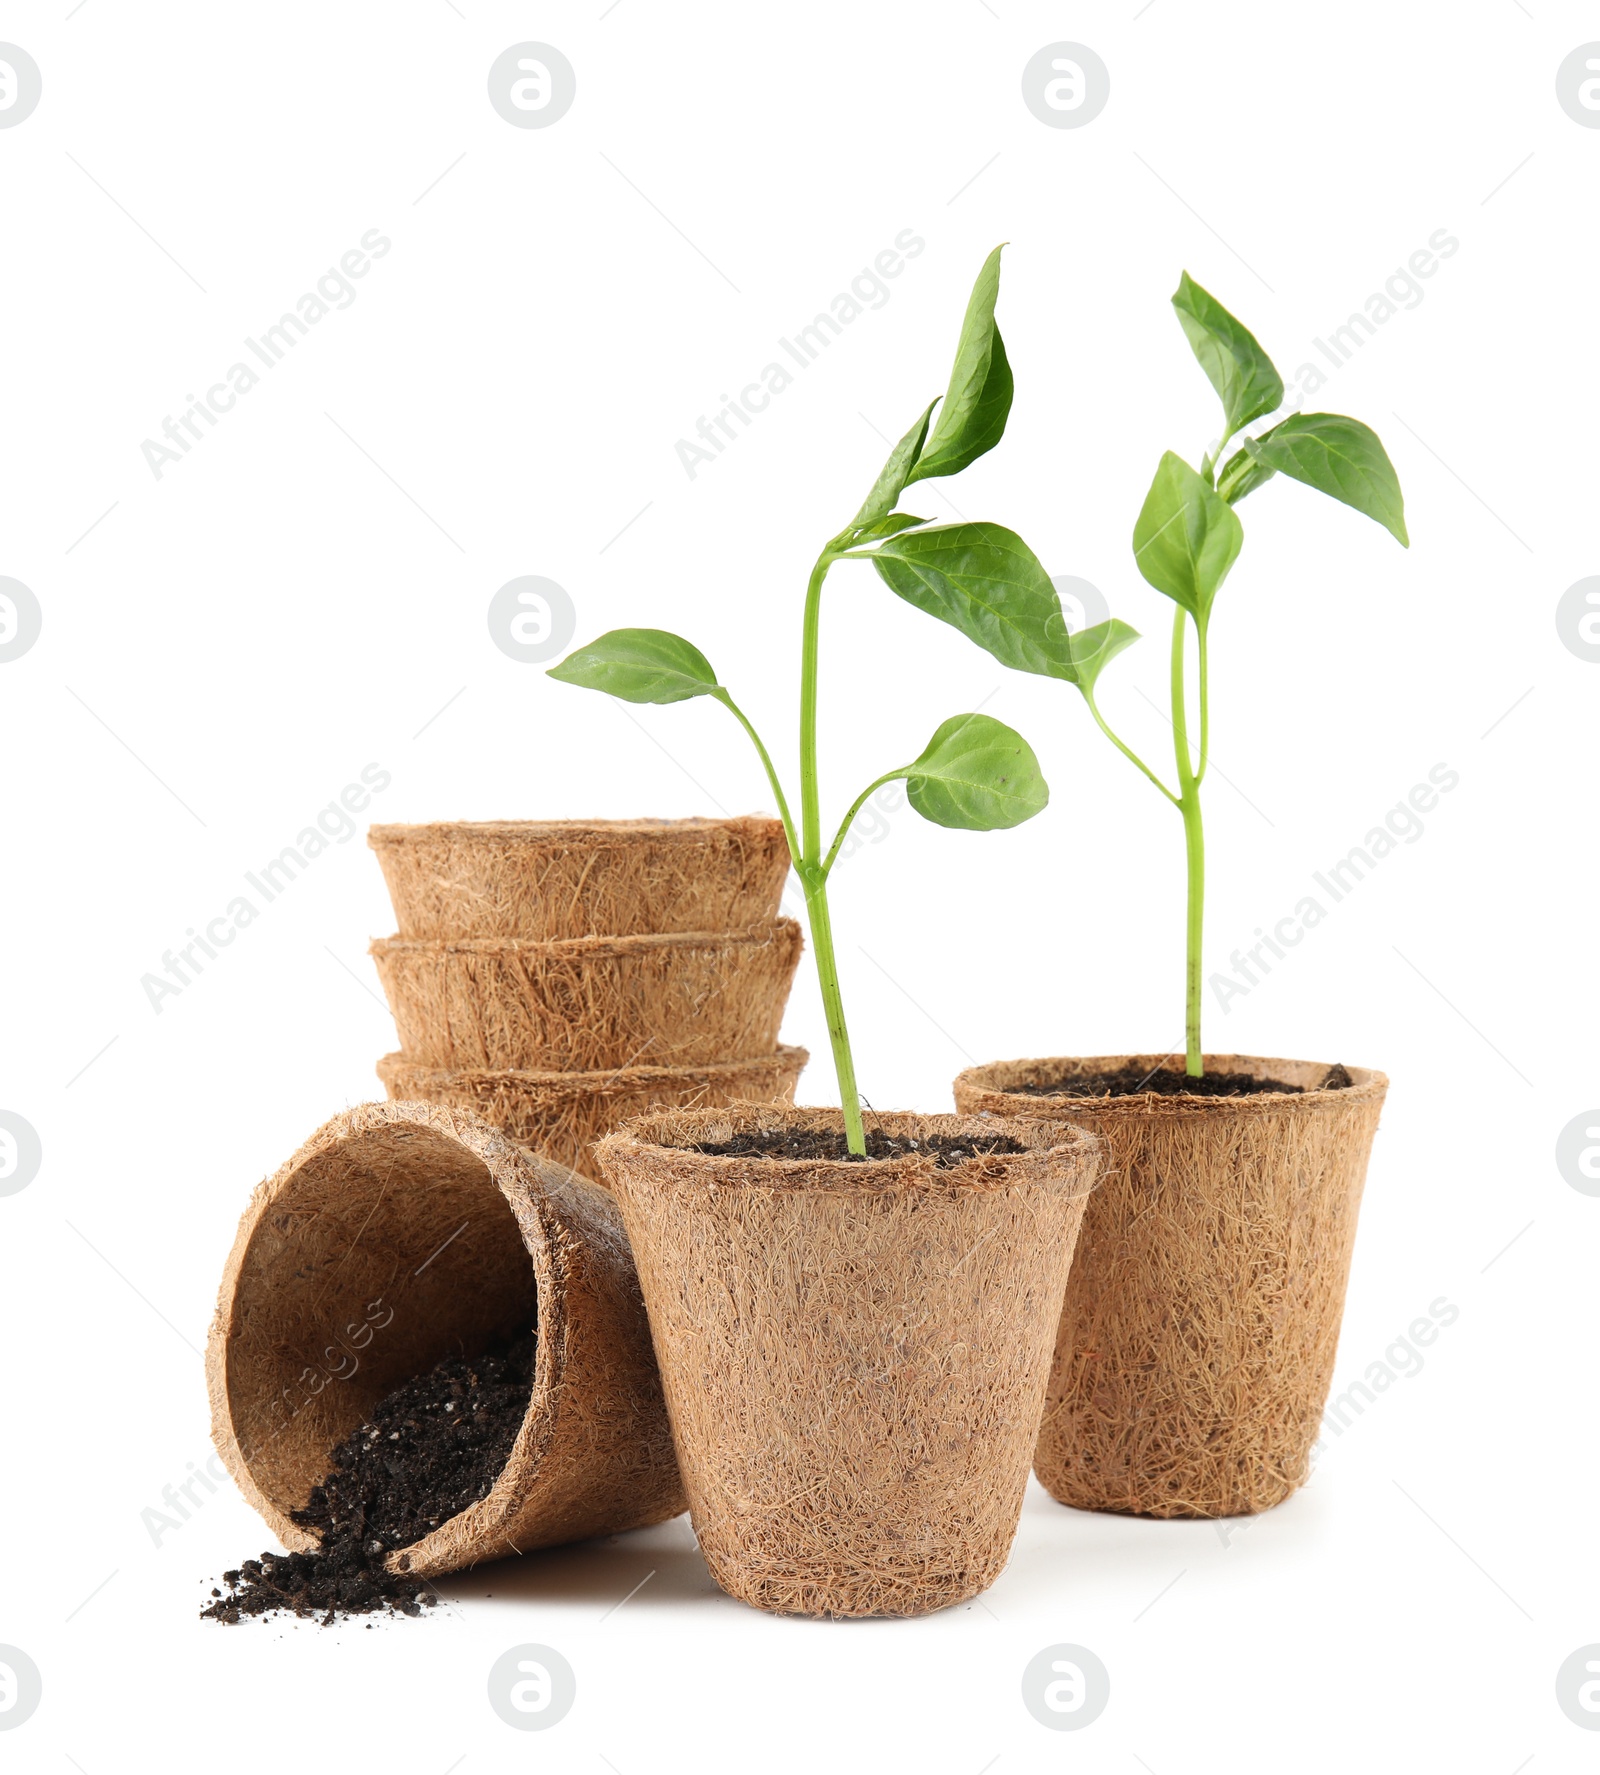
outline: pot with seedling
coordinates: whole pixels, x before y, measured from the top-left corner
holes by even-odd
[[[1181,816],[1187,865],[1184,1059],[1152,1054],[1023,1060],[969,1068],[954,1084],[960,1113],[1056,1117],[1093,1131],[1106,1141],[1105,1180],[1090,1204],[1068,1286],[1035,1469],[1062,1503],[1161,1516],[1218,1516],[1258,1511],[1278,1503],[1304,1481],[1331,1377],[1362,1187],[1387,1081],[1380,1072],[1329,1064],[1202,1052],[1201,1006],[1205,847],[1201,796],[1210,754],[1208,647],[1214,600],[1242,547],[1238,502],[1281,474],[1366,514],[1407,545],[1399,480],[1375,433],[1342,415],[1294,413],[1252,436],[1244,430],[1271,416],[1283,401],[1283,382],[1253,334],[1185,274],[1172,301],[1185,334],[1223,405],[1222,439],[1196,470],[1170,451],[1163,456],[1133,531],[1134,556],[1143,578],[1174,603],[1169,675],[1175,775],[1169,784],[1110,727],[1096,700],[1101,671],[1139,636],[1116,618],[1069,636],[1058,622],[1046,663],[1027,667],[1075,684],[1095,724]]]
[[[549,675],[641,704],[713,698],[745,729],[767,778],[803,891],[840,1094],[840,1110],[748,1106],[647,1115],[598,1144],[597,1158],[618,1199],[637,1260],[697,1534],[713,1576],[731,1594],[776,1613],[917,1615],[979,1593],[1003,1568],[1017,1525],[1071,1252],[1098,1158],[1095,1142],[1058,1122],[889,1114],[863,1119],[827,900],[831,872],[858,810],[879,786],[900,779],[915,810],[936,825],[972,831],[1010,828],[1042,811],[1048,795],[1034,754],[1018,733],[980,713],[944,720],[915,760],[883,772],[859,794],[825,846],[817,759],[819,618],[826,580],[838,562],[869,560],[896,593],[923,606],[956,603],[970,620],[1007,602],[1015,581],[1043,571],[1019,536],[989,522],[936,527],[895,507],[908,484],[961,470],[1000,441],[1011,403],[1012,377],[994,317],[1000,250],[986,261],[972,293],[948,390],[900,439],[855,518],[824,546],[808,578],[801,637],[798,819],[757,730],[696,646],[658,629],[619,629],[578,650]]]

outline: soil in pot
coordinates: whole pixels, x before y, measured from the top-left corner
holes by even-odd
[[[331,1453],[329,1473],[290,1518],[320,1541],[315,1551],[264,1554],[227,1573],[201,1616],[230,1624],[276,1611],[321,1619],[325,1626],[343,1616],[384,1612],[416,1615],[437,1599],[430,1586],[419,1589],[417,1578],[387,1571],[384,1560],[487,1496],[509,1457],[529,1404],[537,1345],[533,1331],[519,1338],[495,1344],[475,1359],[450,1358],[396,1388],[374,1407],[367,1420]]]
[[[743,1131],[724,1141],[697,1143],[691,1150],[713,1156],[837,1161],[855,1163],[921,1154],[932,1155],[938,1168],[949,1168],[971,1158],[999,1154],[1020,1154],[1026,1150],[1019,1142],[1001,1134],[976,1138],[936,1134],[920,1137],[891,1135],[879,1129],[866,1129],[866,1154],[851,1154],[843,1131],[794,1128]]]
[[[1307,1087],[1301,1084],[1237,1071],[1212,1071],[1198,1077],[1163,1066],[1148,1071],[1130,1066],[1104,1072],[1090,1072],[1016,1084],[1009,1088],[1016,1094],[1041,1097],[1120,1098],[1148,1093],[1158,1096],[1236,1097],[1270,1093],[1301,1094]],[[1334,1064],[1315,1089],[1343,1089],[1352,1086],[1352,1076],[1342,1064]]]

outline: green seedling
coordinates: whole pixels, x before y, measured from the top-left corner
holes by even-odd
[[[895,508],[902,492],[917,481],[954,475],[1000,442],[1012,403],[1013,379],[995,318],[1001,248],[984,263],[972,292],[946,394],[928,406],[895,446],[861,508],[818,555],[807,585],[801,638],[798,824],[767,747],[702,652],[678,635],[655,629],[615,629],[574,652],[548,675],[634,703],[675,703],[706,695],[723,705],[750,737],[775,799],[804,896],[851,1154],[866,1154],[859,1093],[841,994],[827,892],[829,877],[851,825],[867,797],[887,782],[904,780],[911,807],[934,824],[968,831],[1014,827],[1043,810],[1049,795],[1033,750],[1019,734],[984,714],[957,715],[941,723],[917,759],[878,775],[850,805],[829,847],[823,848],[817,756],[819,622],[824,584],[836,561],[868,560],[895,594],[967,633],[1008,664],[1043,671],[1053,645],[1050,616],[1060,608],[1044,570],[1020,537],[999,525],[979,521],[939,526]]]
[[[1163,456],[1135,525],[1132,547],[1142,577],[1175,603],[1169,686],[1178,789],[1171,789],[1109,726],[1097,704],[1096,688],[1102,670],[1140,635],[1115,617],[1070,636],[1053,586],[1030,552],[1001,582],[997,577],[986,600],[955,598],[911,579],[943,545],[937,531],[914,530],[896,540],[899,558],[878,559],[879,572],[909,601],[953,624],[1008,667],[1075,683],[1098,727],[1182,815],[1186,850],[1185,1056],[1187,1074],[1202,1077],[1201,1004],[1205,848],[1201,793],[1209,759],[1208,639],[1214,600],[1242,546],[1243,531],[1234,506],[1279,473],[1299,481],[1371,517],[1408,547],[1401,492],[1393,466],[1376,434],[1359,421],[1333,414],[1293,414],[1252,436],[1244,429],[1272,415],[1282,403],[1285,385],[1253,334],[1185,273],[1172,301],[1191,347],[1223,404],[1222,437],[1197,470],[1170,451]],[[1193,623],[1198,757],[1190,743],[1188,630]],[[952,566],[941,583],[948,585],[959,576]],[[1238,438],[1238,449],[1224,461],[1228,444]]]
[[[1208,636],[1214,600],[1242,546],[1243,530],[1234,506],[1280,473],[1363,512],[1409,547],[1398,477],[1377,435],[1360,421],[1327,413],[1293,414],[1252,437],[1244,429],[1274,413],[1284,400],[1284,382],[1253,334],[1184,272],[1172,302],[1189,343],[1223,405],[1222,437],[1196,470],[1172,452],[1164,453],[1136,523],[1132,539],[1136,563],[1145,580],[1174,603],[1169,696],[1178,789],[1171,789],[1108,725],[1096,702],[1096,684],[1103,668],[1139,636],[1134,629],[1114,618],[1068,639],[1071,677],[1099,728],[1181,813],[1185,836],[1187,887],[1185,983],[1186,1074],[1202,1076],[1201,1007],[1205,848],[1201,793],[1209,758]],[[1188,628],[1195,632],[1194,672],[1198,727],[1198,755],[1190,747]],[[1237,437],[1239,447],[1223,461],[1228,446]]]

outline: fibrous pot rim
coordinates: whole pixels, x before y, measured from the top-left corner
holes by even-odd
[[[632,1118],[594,1146],[603,1170],[625,1170],[634,1186],[690,1176],[714,1190],[780,1190],[859,1194],[888,1193],[912,1186],[952,1194],[993,1190],[1021,1184],[1071,1190],[1072,1195],[1088,1195],[1098,1170],[1100,1143],[1095,1135],[1055,1119],[870,1111],[866,1117],[866,1130],[918,1136],[951,1135],[964,1138],[1009,1137],[1024,1147],[1024,1152],[986,1154],[941,1167],[933,1153],[915,1153],[880,1159],[844,1160],[708,1154],[692,1150],[698,1141],[724,1141],[736,1132],[788,1128],[843,1132],[843,1113],[835,1108],[736,1103],[725,1108],[656,1111]]]
[[[368,952],[374,955],[417,953],[431,955],[464,953],[474,955],[510,955],[538,960],[595,959],[673,949],[760,947],[779,940],[792,940],[800,934],[797,920],[779,918],[734,930],[649,933],[626,935],[590,935],[563,939],[541,940],[506,937],[448,938],[416,938],[396,935],[372,940]]]
[[[657,842],[696,839],[717,830],[758,828],[775,835],[782,832],[781,822],[769,816],[748,815],[723,818],[695,817],[665,820],[633,819],[441,821],[435,822],[375,824],[368,828],[368,845],[375,850],[387,846],[463,839],[558,843],[620,844],[642,837]]]
[[[432,1085],[453,1081],[489,1084],[499,1082],[524,1086],[559,1086],[576,1091],[597,1087],[619,1078],[665,1081],[716,1077],[766,1067],[804,1066],[810,1058],[806,1048],[781,1044],[770,1053],[681,1066],[655,1066],[639,1064],[588,1071],[443,1068],[410,1061],[400,1050],[385,1054],[377,1064],[380,1079],[387,1071],[401,1070]]]
[[[1164,1117],[1201,1117],[1222,1120],[1272,1113],[1318,1113],[1383,1099],[1390,1083],[1386,1075],[1373,1069],[1347,1065],[1351,1086],[1263,1092],[1242,1096],[1161,1095],[1152,1091],[1120,1096],[1083,1097],[1038,1095],[1009,1088],[1014,1083],[1064,1074],[1114,1073],[1131,1067],[1149,1071],[1182,1067],[1182,1053],[1034,1057],[988,1062],[962,1070],[955,1080],[955,1087],[1003,1101],[1005,1114],[1069,1121],[1076,1115],[1122,1114]],[[1207,1072],[1233,1072],[1297,1083],[1294,1073],[1308,1077],[1325,1076],[1335,1063],[1237,1054],[1205,1054],[1204,1063]]]

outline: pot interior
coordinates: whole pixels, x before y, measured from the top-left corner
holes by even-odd
[[[242,1460],[267,1504],[281,1515],[302,1506],[327,1472],[330,1453],[396,1385],[449,1357],[469,1357],[533,1324],[538,1301],[535,1267],[511,1208],[483,1161],[446,1135],[424,1126],[401,1123],[350,1136],[305,1163],[282,1182],[263,1209],[239,1259],[231,1303],[225,1377],[229,1413]]]
[[[734,1167],[749,1181],[786,1185],[804,1174],[826,1174],[841,1185],[868,1186],[878,1179],[890,1180],[927,1164],[913,1153],[904,1152],[858,1160],[824,1157],[760,1157],[701,1155],[696,1149],[726,1144],[740,1134],[786,1132],[843,1134],[843,1113],[835,1108],[741,1103],[726,1107],[656,1111],[630,1119],[601,1148],[602,1163],[610,1142],[635,1151],[652,1147],[701,1159],[705,1166]],[[869,1138],[878,1131],[894,1138],[918,1141],[952,1137],[966,1141],[995,1137],[1009,1144],[1001,1157],[1080,1143],[1077,1132],[1042,1119],[864,1111],[863,1120]],[[949,1179],[965,1173],[964,1164],[942,1174]],[[762,1169],[749,1172],[752,1162]]]
[[[1000,1093],[1025,1093],[1027,1087],[1124,1071],[1183,1070],[1182,1051],[1168,1055],[1148,1054],[1049,1057],[995,1062],[973,1067],[959,1075],[959,1082],[970,1089]],[[1207,1072],[1244,1074],[1257,1079],[1271,1079],[1297,1088],[1301,1094],[1317,1091],[1334,1063],[1243,1055],[1207,1053],[1203,1061]],[[1031,1113],[1052,1115],[1058,1105],[1073,1101],[1029,1094],[1020,1097],[1016,1113],[1022,1114],[1021,1101],[1033,1106]],[[1371,1083],[1378,1075],[1367,1068],[1347,1067],[1354,1088]],[[1231,1101],[1225,1097],[1199,1100],[1214,1104]]]

